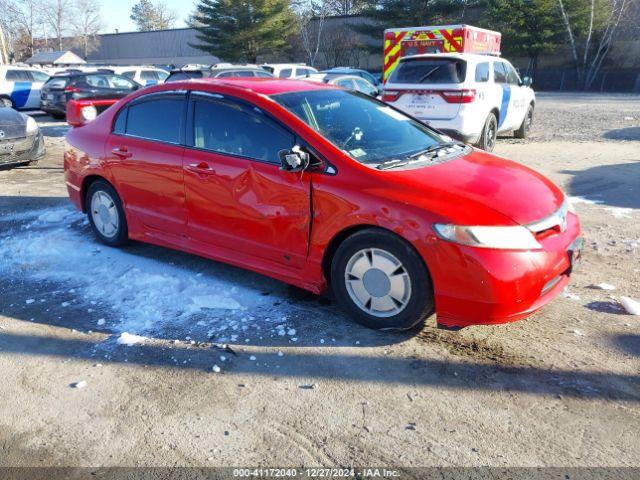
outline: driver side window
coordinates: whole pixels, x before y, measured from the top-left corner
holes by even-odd
[[[239,156],[276,164],[280,164],[278,152],[284,149],[291,149],[295,143],[295,136],[269,118],[257,108],[227,99],[207,98],[198,98],[193,101],[193,135],[191,145],[196,148],[227,154]]]

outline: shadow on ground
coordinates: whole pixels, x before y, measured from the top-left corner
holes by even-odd
[[[568,192],[571,196],[578,196],[597,201],[609,206],[627,208],[640,208],[640,162],[598,166],[583,171],[565,170],[560,173],[574,175],[569,183]],[[640,148],[638,154],[640,160]]]
[[[639,141],[640,141],[640,127],[629,127],[625,128],[610,130],[604,133],[602,137],[612,140]]]
[[[628,354],[638,357],[640,357],[640,335],[632,334],[621,334],[613,337],[612,342],[618,349]]]

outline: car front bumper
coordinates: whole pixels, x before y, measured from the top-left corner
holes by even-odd
[[[0,140],[0,166],[20,164],[29,162],[33,162],[43,157],[46,152],[42,133],[39,131],[34,135],[17,138]]]
[[[535,251],[512,251],[469,247],[437,239],[435,244],[421,252],[429,265],[433,281],[438,325],[444,328],[453,329],[482,324],[501,324],[525,318],[544,306],[559,294],[567,285],[576,259],[579,258],[580,226],[577,216],[569,214],[567,218],[567,227],[564,232],[551,235],[539,241],[544,249]]]

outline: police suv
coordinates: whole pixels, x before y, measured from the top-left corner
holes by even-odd
[[[38,109],[40,105],[41,86],[49,79],[49,75],[42,71],[34,68],[8,65],[4,66],[0,65],[0,107],[10,107],[20,110]]]
[[[497,135],[513,132],[516,138],[526,138],[532,124],[536,96],[530,86],[532,81],[527,77],[521,79],[512,65],[507,61],[498,57],[466,53],[434,53],[409,56],[402,58],[385,83],[382,100],[425,122],[452,137],[488,151],[494,150]]]

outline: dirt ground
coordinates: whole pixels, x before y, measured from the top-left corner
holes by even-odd
[[[534,131],[528,140],[501,139],[495,152],[540,170],[576,198],[585,236],[585,255],[566,292],[530,319],[508,325],[472,327],[456,333],[435,330],[433,318],[421,332],[406,334],[376,333],[351,323],[327,298],[315,298],[268,279],[189,255],[135,243],[119,253],[96,244],[85,222],[69,209],[63,178],[61,152],[66,125],[41,116],[49,155],[36,166],[0,171],[0,466],[461,466],[640,466],[640,317],[625,314],[618,304],[619,296],[640,297],[640,96],[539,95]],[[116,279],[94,269],[101,264],[115,269],[127,266],[152,269],[160,276],[198,277],[199,285],[231,285],[252,300],[240,314],[207,310],[192,318],[175,311],[160,311],[161,322],[135,331],[147,339],[130,347],[116,342],[125,327],[130,328],[146,299],[138,297],[126,304],[126,290],[154,293],[154,289]],[[47,256],[36,256],[39,244],[50,255],[68,255],[68,260],[47,268]],[[229,339],[216,330],[223,318],[238,333]],[[87,264],[71,253],[74,248],[96,254]],[[34,256],[28,258],[20,245],[24,240]],[[615,286],[613,291],[593,287],[603,282]],[[71,387],[84,380],[85,388]]]

